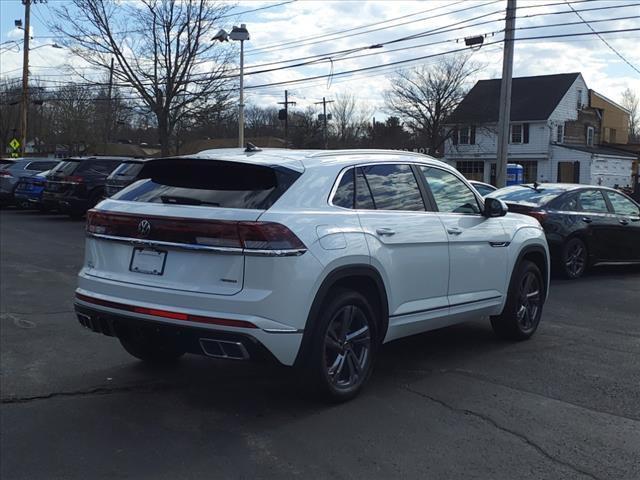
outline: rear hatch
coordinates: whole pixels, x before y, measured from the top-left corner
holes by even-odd
[[[183,291],[225,295],[232,295],[242,290],[244,281],[244,260],[246,254],[268,254],[279,249],[297,249],[305,247],[285,226],[258,221],[260,215],[274,203],[301,174],[288,168],[215,160],[161,159],[145,163],[141,175],[143,179],[100,204],[98,209],[90,211],[87,218],[87,274],[120,282]]]
[[[105,189],[105,193],[107,197],[112,196],[126,186],[132,183],[139,178],[139,175],[144,166],[144,161],[126,161],[121,164],[111,173],[107,179]]]
[[[81,160],[72,159],[68,159],[61,162],[49,172],[46,178],[46,182],[45,191],[55,193],[66,193],[78,183],[79,179],[74,176],[74,173],[80,165]]]

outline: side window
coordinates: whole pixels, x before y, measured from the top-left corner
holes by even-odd
[[[426,178],[427,182],[436,202],[439,212],[470,214],[479,214],[480,210],[476,196],[460,179],[453,174],[444,170],[437,168],[420,166],[421,169]]]
[[[376,209],[381,210],[424,211],[425,207],[417,181],[410,166],[405,164],[385,164],[371,166],[361,167],[372,195]]]
[[[334,194],[332,201],[333,205],[352,209],[354,206],[354,169],[352,168],[343,174],[339,185]]]
[[[587,190],[579,193],[579,199],[581,210],[586,212],[601,213],[608,213],[608,209],[605,200],[601,191],[597,190]]]
[[[26,170],[43,172],[50,169],[57,165],[58,162],[30,162],[25,168]]]
[[[371,210],[376,209],[376,207],[370,188],[361,168],[357,168],[355,181],[356,193],[355,203],[357,209],[367,209]]]
[[[640,216],[640,210],[632,201],[620,194],[613,192],[606,192],[613,206],[615,213],[619,215],[626,215],[636,217]]]
[[[578,200],[577,195],[570,193],[562,195],[558,198],[552,202],[551,207],[557,210],[562,211],[578,211]]]

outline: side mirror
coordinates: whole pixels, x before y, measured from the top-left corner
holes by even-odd
[[[506,215],[508,211],[508,207],[503,201],[496,198],[488,197],[484,199],[484,210],[483,215],[488,218],[497,217],[501,217]]]

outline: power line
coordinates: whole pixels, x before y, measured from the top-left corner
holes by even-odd
[[[611,50],[623,61],[635,71],[640,74],[640,70],[632,64],[620,53],[605,39],[598,34],[590,24],[581,16],[579,12],[575,10],[571,4],[567,3],[567,5],[578,17],[593,33],[597,35],[600,40]],[[594,23],[597,21],[592,21],[590,22]],[[636,16],[631,18],[637,18]]]
[[[223,15],[217,18],[226,18],[240,16],[246,14],[273,8],[296,2],[298,0],[290,0],[279,3],[258,8],[238,12],[234,14],[229,14]]]

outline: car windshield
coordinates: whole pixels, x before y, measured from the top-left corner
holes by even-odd
[[[525,203],[535,205],[544,205],[568,190],[566,188],[558,187],[551,187],[539,186],[536,190],[530,185],[513,185],[515,186],[506,187],[490,193],[488,197],[497,198],[506,202],[517,203]]]

